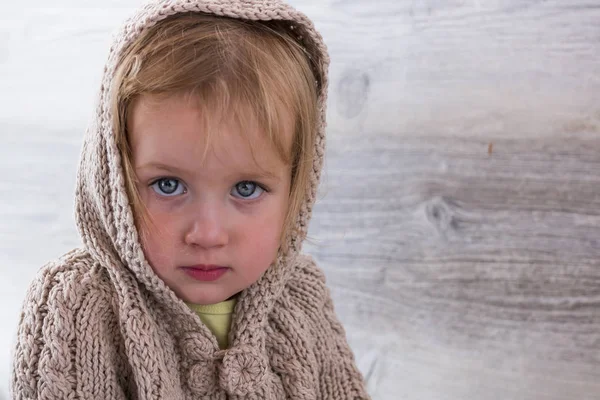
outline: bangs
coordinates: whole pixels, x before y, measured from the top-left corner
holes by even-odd
[[[164,21],[161,25],[149,29],[124,59],[120,92],[126,108],[137,97],[143,94],[162,96],[184,95],[196,100],[200,108],[208,111],[213,126],[224,118],[236,118],[241,127],[248,126],[248,110],[258,124],[259,130],[265,134],[282,160],[289,164],[293,161],[290,149],[282,135],[287,130],[286,123],[293,122],[292,132],[296,138],[301,124],[314,122],[315,118],[304,110],[316,93],[312,71],[306,61],[304,50],[299,44],[266,25],[215,17],[206,17],[196,14],[179,16]]]
[[[233,131],[239,135],[241,140],[247,141],[252,152],[263,150],[275,151],[281,161],[288,165],[293,163],[293,148],[291,144],[295,135],[296,122],[289,112],[275,96],[267,96],[259,101],[250,101],[249,95],[239,92],[239,87],[220,79],[215,87],[199,88],[187,92],[164,95],[159,95],[159,99],[165,96],[181,96],[186,104],[198,109],[201,119],[202,132],[199,136],[199,142],[204,148],[204,157],[209,149],[212,138],[220,133],[220,127],[227,125],[232,125],[236,127]],[[256,130],[262,134],[271,147],[259,149],[248,133]]]

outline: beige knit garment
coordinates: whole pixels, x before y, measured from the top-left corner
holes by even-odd
[[[95,121],[86,133],[77,180],[76,219],[84,245],[42,268],[28,290],[19,325],[11,383],[11,395],[16,399],[363,399],[368,398],[343,328],[337,319],[323,273],[310,258],[299,253],[307,229],[323,163],[328,56],[321,37],[307,17],[278,0],[171,0],[147,4],[127,21],[111,48],[102,83]],[[111,128],[110,89],[115,69],[123,49],[145,28],[170,15],[191,11],[243,19],[289,21],[289,26],[310,55],[318,78],[320,119],[308,202],[303,206],[298,221],[299,233],[290,239],[290,252],[281,253],[263,276],[240,295],[229,336],[230,349],[220,351],[216,339],[195,314],[154,273],[144,257],[127,198],[119,156]]]

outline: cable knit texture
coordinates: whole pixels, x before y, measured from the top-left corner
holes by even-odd
[[[306,16],[278,0],[171,0],[148,3],[128,20],[114,39],[104,73],[94,122],[86,132],[77,179],[76,218],[83,245],[41,269],[27,292],[19,325],[11,382],[11,391],[13,399],[329,399],[364,399],[368,398],[343,328],[337,319],[323,273],[309,257],[300,253],[317,191],[325,148],[325,112],[329,58],[322,38]],[[240,19],[285,21],[312,61],[317,80],[320,115],[313,168],[306,202],[301,209],[297,222],[298,232],[290,238],[289,251],[279,253],[275,261],[257,282],[242,292],[236,306],[229,336],[230,349],[220,350],[215,338],[199,319],[152,270],[144,256],[125,189],[121,162],[111,127],[111,81],[123,51],[143,30],[168,16],[184,12],[200,12]]]

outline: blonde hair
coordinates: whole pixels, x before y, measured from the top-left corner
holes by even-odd
[[[210,107],[210,111],[201,114],[215,116],[232,110],[238,119],[243,118],[242,108],[249,109],[283,161],[291,165],[291,183],[287,213],[282,231],[281,244],[285,249],[288,235],[294,232],[300,208],[305,201],[312,167],[318,115],[317,102],[317,84],[311,61],[303,47],[294,40],[282,21],[248,21],[196,13],[187,13],[170,17],[143,31],[123,54],[113,81],[114,95],[112,99],[113,125],[117,144],[121,155],[127,191],[139,229],[141,220],[147,223],[147,213],[138,193],[127,129],[127,123],[134,101],[144,94],[164,96],[180,94],[195,96],[204,107]],[[293,117],[294,129],[291,150],[285,148],[282,132],[285,113]]]

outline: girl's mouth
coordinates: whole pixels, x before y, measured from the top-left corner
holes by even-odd
[[[230,268],[214,265],[197,265],[193,266],[181,267],[187,275],[196,280],[201,281],[214,281],[218,279],[224,275]]]

